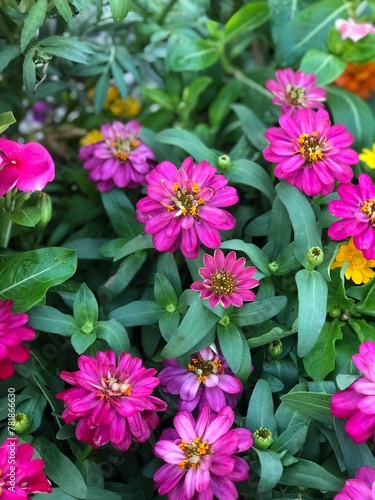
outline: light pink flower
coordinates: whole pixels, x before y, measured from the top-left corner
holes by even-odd
[[[368,466],[364,466],[356,471],[355,479],[348,479],[345,483],[344,488],[339,491],[334,498],[334,500],[375,500],[375,469]]]
[[[225,257],[223,253],[220,249],[216,249],[213,257],[205,253],[203,258],[205,267],[199,269],[199,273],[203,280],[194,282],[189,288],[200,292],[200,298],[204,299],[208,299],[210,306],[214,307],[220,303],[225,309],[232,304],[238,307],[242,306],[244,301],[255,301],[255,294],[250,289],[259,285],[259,281],[251,277],[257,272],[255,266],[244,267],[246,260],[244,257],[237,259],[236,253],[232,251]]]
[[[184,256],[188,258],[197,258],[199,251],[200,242],[210,248],[220,247],[221,239],[219,230],[229,230],[235,226],[235,219],[230,213],[220,208],[234,205],[239,199],[235,188],[227,186],[228,181],[224,176],[216,173],[216,169],[205,160],[193,165],[193,158],[189,157],[184,160],[180,169],[168,161],[161,162],[147,177],[147,196],[137,202],[137,220],[145,224],[146,233],[152,234],[155,248],[160,252],[165,251],[174,252],[180,247]]]
[[[48,493],[52,492],[51,486],[43,471],[44,465],[43,459],[32,459],[34,451],[31,445],[27,443],[19,444],[18,438],[8,438],[0,447],[0,496],[2,500],[32,500],[29,494],[38,493]]]
[[[342,184],[337,188],[337,192],[342,200],[334,200],[328,203],[328,210],[335,216],[342,219],[333,223],[328,230],[328,236],[333,240],[342,240],[352,236],[354,245],[357,249],[362,251],[364,257],[368,260],[375,259],[375,186],[368,174],[362,173],[358,179],[358,185],[346,184]]]
[[[321,87],[315,86],[316,80],[316,76],[312,74],[305,74],[300,70],[294,71],[290,68],[276,71],[276,80],[267,80],[266,87],[275,97],[271,100],[274,104],[282,106],[282,114],[292,115],[296,109],[305,108],[310,108],[323,109],[324,105],[322,104],[326,99],[326,91]]]
[[[334,181],[350,182],[353,176],[351,164],[358,163],[358,153],[348,147],[353,143],[353,137],[343,125],[331,125],[327,111],[323,110],[314,111],[308,108],[297,110],[293,117],[282,115],[279,120],[280,128],[271,128],[266,131],[265,136],[271,143],[263,152],[264,158],[268,161],[276,163],[275,176],[295,186],[309,196],[326,195],[334,191]]]
[[[242,392],[243,388],[239,379],[233,375],[224,357],[217,352],[216,346],[213,346],[205,348],[191,355],[190,360],[186,367],[181,366],[175,359],[170,359],[164,360],[165,368],[159,372],[160,383],[164,391],[168,393],[180,396],[178,406],[179,410],[186,410],[193,411],[197,406],[200,410],[206,401],[213,411],[217,412],[227,405],[233,408],[236,406],[237,400],[236,396]]]
[[[95,358],[84,355],[79,357],[78,362],[79,370],[71,373],[65,371],[60,373],[61,378],[75,387],[66,390],[56,395],[57,399],[63,399],[66,406],[62,416],[66,423],[70,423],[78,419],[76,430],[76,435],[79,440],[87,442],[95,448],[102,446],[109,442],[116,448],[123,451],[128,449],[132,441],[144,442],[150,437],[150,429],[154,429],[158,424],[158,418],[155,411],[166,411],[167,404],[160,399],[151,395],[153,390],[159,383],[159,379],[155,377],[156,369],[142,367],[142,360],[127,353],[121,353],[117,363],[114,351],[102,352],[98,351]]]
[[[146,175],[155,165],[155,156],[152,150],[138,138],[141,130],[141,125],[136,121],[131,121],[124,125],[124,124],[116,120],[112,125],[108,123],[102,125],[100,130],[105,139],[82,147],[79,152],[79,156],[83,161],[83,165],[89,172],[89,178],[96,183],[100,192],[108,191],[112,189],[116,186],[120,188],[126,187],[131,188],[146,185]]]
[[[50,182],[54,179],[55,171],[54,163],[49,153],[43,146],[38,143],[33,142],[26,144],[20,144],[11,140],[0,138],[0,196],[2,196],[15,187],[21,191],[40,191]]]
[[[335,27],[340,33],[342,40],[350,39],[357,42],[366,36],[371,33],[375,33],[375,26],[371,24],[367,23],[357,23],[353,18],[348,18],[347,20],[341,19],[337,19],[335,22]]]
[[[249,476],[249,465],[242,459],[234,454],[250,449],[253,441],[251,433],[248,429],[236,429],[230,430],[234,419],[234,412],[228,407],[224,407],[217,415],[210,414],[209,404],[205,404],[195,422],[190,412],[185,410],[177,414],[174,420],[174,429],[168,429],[162,433],[162,439],[157,442],[154,449],[154,453],[166,462],[155,474],[154,479],[160,495],[168,494],[168,500],[213,500],[214,496],[217,500],[237,500],[238,494],[234,482],[246,480]]]
[[[27,347],[22,342],[32,340],[35,338],[35,330],[29,326],[25,326],[28,321],[28,315],[25,313],[12,313],[13,300],[7,300],[4,301],[0,300],[0,379],[6,379],[10,377],[14,374],[14,362],[19,363],[23,363],[29,359],[30,353]]]
[[[333,395],[331,399],[331,412],[335,417],[348,419],[345,425],[345,429],[354,442],[358,443],[362,443],[368,440],[375,432],[375,342],[368,341],[360,345],[359,353],[352,356],[352,360],[356,366],[364,375],[351,384],[348,388]]]

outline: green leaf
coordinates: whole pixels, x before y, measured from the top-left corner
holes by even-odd
[[[260,464],[260,480],[257,489],[260,493],[270,491],[277,485],[282,475],[283,471],[283,467],[280,455],[271,450],[267,450],[263,451],[253,447],[252,449],[258,457]]]
[[[94,101],[94,109],[96,114],[99,114],[103,109],[104,104],[106,100],[109,86],[109,68],[107,65],[104,69],[95,86]]]
[[[274,413],[274,406],[271,389],[270,385],[263,379],[259,379],[256,384],[253,390],[249,403],[246,418],[246,428],[253,432],[254,432],[262,427],[269,429],[275,438],[277,435],[277,422]]]
[[[124,73],[122,69],[119,65],[114,59],[110,64],[112,74],[115,80],[116,86],[118,89],[120,93],[121,97],[126,98],[128,94],[128,88],[126,83],[124,79]]]
[[[197,299],[191,305],[181,323],[177,331],[171,338],[161,353],[164,358],[174,358],[190,352],[210,331],[216,324],[219,318],[212,312],[203,306],[201,300]],[[200,321],[196,321],[198,317]]]
[[[260,120],[250,108],[241,104],[235,104],[231,106],[237,115],[240,121],[242,129],[244,133],[252,145],[260,151],[264,151],[262,150],[269,145],[268,141],[265,139],[264,134],[267,129],[266,125]],[[246,7],[248,7],[254,4],[250,4]]]
[[[306,255],[309,249],[315,246],[322,248],[322,243],[318,233],[315,215],[311,206],[306,197],[295,187],[284,182],[276,185],[276,191],[287,210],[294,230],[295,254],[298,261],[301,265],[305,266],[306,262]]]
[[[112,15],[112,17],[115,22],[119,22],[124,20],[132,8],[132,0],[109,0],[110,7]]]
[[[300,68],[303,72],[314,74],[317,78],[317,85],[326,85],[331,83],[339,77],[346,67],[346,62],[333,55],[317,49],[310,49],[304,56],[300,64]]]
[[[143,94],[153,101],[161,106],[161,107],[173,112],[176,112],[176,107],[179,101],[179,96],[170,93],[162,89],[142,86],[138,88]]]
[[[277,453],[281,453],[287,451],[292,455],[296,454],[303,446],[305,442],[306,437],[308,428],[307,424],[303,422],[299,422],[289,427],[281,434],[275,439],[270,449]]]
[[[332,426],[333,419],[330,408],[331,394],[316,393],[310,392],[298,391],[286,394],[281,397],[282,402],[286,404],[307,418]]]
[[[52,55],[83,64],[87,64],[89,61],[89,56],[93,54],[94,52],[91,47],[85,43],[69,37],[59,36],[52,36],[39,41],[39,46],[43,47],[43,51],[50,55]]]
[[[280,253],[288,246],[291,240],[291,225],[287,210],[277,195],[274,199],[272,207],[271,216],[268,232],[268,241],[274,245],[274,249],[270,257],[270,261],[281,256]],[[293,249],[291,253],[295,253]]]
[[[21,253],[7,257],[0,264],[0,296],[14,301],[13,311],[26,311],[43,299],[49,288],[64,282],[75,273],[77,265],[77,259],[74,251],[63,248],[50,247]]]
[[[178,303],[178,299],[175,291],[173,287],[169,281],[164,275],[160,273],[156,273],[155,276],[154,287],[154,291],[155,299],[159,306],[166,309],[168,305],[172,305],[176,307]]]
[[[246,304],[240,308],[237,308],[231,315],[231,320],[239,326],[243,326],[256,325],[261,323],[277,314],[286,306],[287,300],[285,296],[277,296],[266,299],[257,301]]]
[[[146,325],[150,325],[158,322],[158,318],[163,311],[154,301],[147,301],[143,300],[141,301],[135,301],[112,311],[108,314],[109,318],[114,318],[126,327]]]
[[[50,306],[34,306],[28,313],[28,324],[34,328],[41,331],[66,336],[70,336],[79,331],[80,329],[75,319],[71,315],[65,314]]]
[[[206,160],[214,166],[216,166],[218,155],[213,151],[205,146],[196,136],[189,132],[181,129],[166,129],[156,135],[155,138],[158,142],[174,145],[179,147],[184,150],[189,154],[197,161],[201,161]]]
[[[71,338],[71,343],[75,351],[80,355],[84,353],[95,341],[97,336],[96,333],[93,332],[89,334],[86,334],[81,331],[78,331],[73,334]]]
[[[186,104],[185,111],[189,112],[194,109],[198,101],[199,97],[204,91],[207,87],[212,81],[212,78],[207,76],[202,76],[196,78],[193,82],[184,88],[182,95],[182,101]]]
[[[45,464],[44,472],[48,478],[58,485],[64,492],[78,499],[87,499],[87,488],[81,474],[75,465],[52,443],[43,437],[37,437],[32,441],[32,445],[41,456]]]
[[[291,486],[298,486],[302,485],[307,488],[319,489],[323,491],[338,491],[343,487],[343,483],[332,474],[316,463],[303,459],[299,459],[297,463],[292,464],[284,468],[282,476],[279,481],[279,484]]]
[[[249,258],[252,264],[263,273],[267,276],[272,275],[268,267],[269,263],[268,256],[260,249],[255,244],[247,243],[239,239],[233,239],[221,243],[220,248],[223,249],[227,249],[244,252]]]
[[[21,52],[23,52],[28,44],[35,35],[38,30],[41,26],[46,16],[48,3],[47,0],[38,0],[30,9],[24,22],[23,26],[20,40],[20,44]]]
[[[124,237],[128,239],[131,239],[138,236],[143,227],[135,220],[135,209],[127,196],[119,189],[116,188],[106,192],[101,193],[102,201],[113,228],[120,237]]]
[[[364,343],[366,341],[370,341],[375,342],[375,329],[373,325],[369,324],[366,320],[362,319],[357,319],[349,318],[348,322],[350,326],[354,331],[358,337],[360,343]]]
[[[31,47],[28,51],[25,56],[23,64],[23,80],[26,92],[29,97],[32,97],[35,91],[36,86],[36,82],[35,65],[33,59],[36,51],[35,47]]]
[[[54,2],[55,6],[60,14],[70,27],[73,21],[73,17],[71,9],[69,5],[68,0],[54,0]]]
[[[327,283],[321,274],[317,270],[308,271],[303,269],[298,271],[295,277],[298,291],[298,355],[302,357],[306,356],[314,346],[323,327],[326,317],[327,300],[328,288]]]
[[[180,314],[177,310],[172,313],[165,311],[160,315],[159,319],[158,324],[162,337],[168,342],[172,337],[176,333],[180,323]]]
[[[255,2],[244,6],[237,11],[227,22],[225,28],[225,34],[224,41],[227,42],[231,41],[232,39],[250,31],[265,23],[270,16],[271,11],[266,2]]]
[[[243,337],[238,329],[234,323],[230,322],[229,324],[225,326],[220,324],[217,325],[217,334],[220,346],[224,356],[231,370],[236,374],[239,370],[241,366],[242,358],[242,352],[243,348],[249,349],[248,345],[243,342]]]
[[[336,340],[341,340],[343,337],[341,330],[342,323],[336,320],[329,322],[325,322],[316,344],[308,354],[303,358],[304,367],[308,375],[314,380],[324,380],[328,374],[334,370],[335,366],[336,355],[335,344]]]
[[[261,166],[254,162],[246,159],[240,159],[234,161],[229,169],[225,173],[228,180],[231,184],[239,184],[252,187],[263,193],[271,203],[275,196],[275,191],[273,183],[265,170]]]
[[[172,35],[168,40],[167,51],[167,66],[172,71],[199,71],[207,68],[215,64],[219,57],[219,52],[216,44],[209,40],[197,39],[193,39],[183,36]]]
[[[147,256],[146,252],[138,251],[137,252],[126,257],[121,263],[116,273],[111,276],[99,289],[99,294],[102,300],[109,302],[126,288],[142,267],[146,260]]]
[[[364,100],[352,93],[344,90],[335,86],[331,86],[327,88],[327,103],[333,117],[334,123],[345,125],[351,134],[353,134],[355,140],[352,146],[357,150],[364,148],[371,148],[375,133],[375,120],[374,115],[369,106]]]
[[[35,227],[38,222],[40,221],[41,217],[41,210],[37,207],[25,206],[14,212],[6,212],[5,214],[7,218],[18,224],[22,226],[29,227]]]
[[[115,352],[117,356],[122,352],[129,352],[130,348],[130,343],[127,331],[119,322],[114,319],[111,319],[107,321],[100,321],[96,324],[95,329],[98,338],[106,341],[111,349]]]
[[[274,327],[268,332],[257,337],[252,337],[247,340],[250,348],[253,348],[265,345],[275,340],[279,340],[283,338],[293,334],[296,330],[293,329],[289,330],[284,330],[280,327]]]
[[[30,422],[30,428],[29,433],[33,433],[40,428],[43,416],[46,408],[47,400],[45,396],[41,390],[33,383],[29,383],[29,385],[23,390],[22,395],[30,395],[31,397],[21,402],[17,407],[17,412],[24,413],[29,416]]]
[[[114,256],[114,260],[115,262],[127,256],[136,252],[154,247],[152,240],[152,235],[148,234],[140,234],[129,241],[119,248],[116,252]]]
[[[90,323],[94,326],[98,320],[99,312],[98,304],[94,294],[85,283],[82,283],[79,288],[75,296],[73,306],[73,311],[74,317],[80,327],[83,327],[86,323]]]
[[[1,51],[0,54],[0,72],[1,72],[7,67],[10,62],[18,56],[20,55],[21,51],[19,47],[14,45],[2,45]]]
[[[220,126],[223,121],[230,111],[230,108],[233,102],[235,102],[239,95],[242,88],[242,83],[235,79],[231,79],[230,81],[221,87],[213,101],[210,105],[208,109],[208,113],[210,125],[215,128]]]
[[[165,276],[169,281],[173,287],[177,295],[180,296],[182,292],[181,280],[180,273],[175,261],[174,254],[167,252],[163,252],[159,257],[157,263],[157,271]]]
[[[16,122],[16,120],[12,112],[5,112],[0,114],[0,134],[4,132],[9,126]]]

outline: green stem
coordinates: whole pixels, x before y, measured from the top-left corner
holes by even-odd
[[[0,237],[0,247],[5,248],[7,248],[10,240],[11,235],[12,221],[4,216],[1,222]]]
[[[92,448],[89,444],[79,456],[78,459],[79,460],[82,462],[88,457],[92,450]]]
[[[241,81],[250,87],[269,98],[272,98],[273,96],[270,92],[253,80],[249,78],[240,71],[236,69],[235,69],[233,73],[233,76],[237,79]]]

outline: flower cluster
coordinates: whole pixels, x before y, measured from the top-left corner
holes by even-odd
[[[345,486],[340,490],[334,498],[334,500],[375,500],[375,471],[372,467],[364,466],[356,471],[355,479],[349,479],[345,482]]]

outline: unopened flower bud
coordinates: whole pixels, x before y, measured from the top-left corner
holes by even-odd
[[[330,311],[329,312],[329,316],[332,318],[338,318],[341,314],[341,310],[340,308],[336,306]]]
[[[171,303],[166,306],[166,311],[171,314],[175,312],[177,308],[176,307],[174,304]]]
[[[38,224],[38,226],[45,227],[51,219],[52,215],[52,204],[51,199],[49,195],[43,192],[40,192],[38,198],[37,203],[37,207],[40,209],[41,213],[41,218]]]
[[[26,433],[30,430],[31,426],[30,420],[26,414],[24,413],[17,413],[14,417],[13,423],[12,421],[14,431],[18,434],[21,434]]]
[[[231,321],[229,316],[228,315],[224,315],[223,318],[222,318],[217,322],[223,326],[227,326],[229,325]]]
[[[283,345],[281,341],[279,340],[275,340],[271,342],[270,342],[267,347],[267,350],[270,356],[274,358],[279,356],[282,353],[283,349]]]
[[[229,156],[224,154],[218,157],[218,166],[223,169],[226,169],[230,167],[231,165],[231,161]]]
[[[279,268],[278,262],[274,261],[269,264],[268,265],[269,270],[273,273],[277,271]]]
[[[254,439],[254,444],[257,448],[265,450],[271,446],[273,442],[272,433],[270,430],[264,427],[262,427],[252,433],[253,441]]]
[[[316,266],[320,265],[323,261],[324,257],[324,254],[321,248],[315,246],[311,248],[310,248],[306,256],[307,263],[311,265],[310,266],[306,266],[307,269],[311,269]]]
[[[85,334],[90,334],[95,330],[94,325],[91,321],[87,321],[81,328],[81,331]]]

